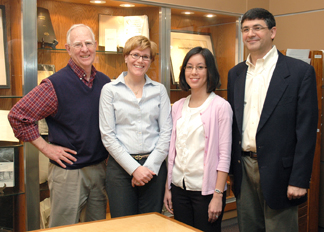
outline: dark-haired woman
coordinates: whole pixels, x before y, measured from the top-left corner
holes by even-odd
[[[204,231],[221,231],[221,222],[226,201],[226,181],[230,165],[231,151],[232,110],[228,102],[214,93],[215,89],[219,82],[219,76],[212,53],[207,49],[199,47],[195,47],[188,52],[185,56],[180,74],[180,85],[181,89],[186,91],[191,90],[191,95],[178,101],[173,105],[172,110],[173,128],[171,137],[168,161],[168,175],[165,192],[164,203],[168,211],[174,214],[175,219]]]

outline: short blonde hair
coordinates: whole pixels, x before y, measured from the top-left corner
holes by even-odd
[[[150,48],[150,56],[152,61],[154,61],[157,51],[157,45],[155,42],[151,41],[146,37],[141,35],[137,36],[135,36],[130,38],[127,40],[123,49],[123,54],[124,56],[129,55],[132,50],[139,48],[139,50],[144,50],[148,48]]]

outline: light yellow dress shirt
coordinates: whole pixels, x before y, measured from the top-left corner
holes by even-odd
[[[250,54],[247,58],[246,63],[248,67],[245,87],[244,106],[243,129],[242,149],[245,151],[250,151],[257,152],[256,143],[256,134],[259,123],[260,118],[263,107],[270,82],[272,76],[278,59],[278,53],[275,45],[263,58],[257,60],[254,66],[250,61]]]

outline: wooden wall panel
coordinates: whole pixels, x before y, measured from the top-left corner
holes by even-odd
[[[309,1],[301,0],[284,0],[286,1],[278,0],[270,0],[269,5],[270,12],[271,12],[275,15],[281,14],[285,14],[301,12],[323,9],[324,7],[324,1],[322,0],[313,0]]]
[[[323,39],[324,37],[324,30],[321,29],[324,27],[324,10],[320,11],[301,14],[283,16],[279,17],[275,17],[277,24],[277,32],[274,43],[280,51],[281,50],[289,48],[296,49],[301,49],[320,50],[324,49]]]

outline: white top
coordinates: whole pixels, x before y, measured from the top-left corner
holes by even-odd
[[[183,181],[185,182],[186,190],[197,191],[202,191],[202,186],[204,170],[204,160],[205,138],[205,134],[201,118],[201,114],[209,105],[212,100],[216,95],[216,94],[212,92],[202,105],[196,108],[192,108],[188,107],[191,95],[187,97],[184,103],[182,111],[182,117],[177,122],[176,128],[177,132],[176,137],[176,152],[175,163],[173,167],[172,183],[177,186],[183,188]]]
[[[256,152],[256,143],[255,139],[258,126],[261,114],[271,78],[273,74],[278,58],[278,53],[275,45],[263,58],[257,60],[255,67],[250,61],[250,54],[248,57],[246,63],[248,66],[245,88],[244,105],[243,130],[242,149],[245,151],[251,151]]]

